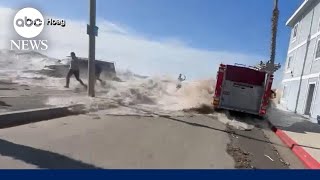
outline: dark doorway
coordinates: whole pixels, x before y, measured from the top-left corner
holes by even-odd
[[[315,88],[315,84],[310,84],[309,87],[309,89],[307,98],[305,111],[305,115],[311,115],[311,110],[312,102],[314,94]]]

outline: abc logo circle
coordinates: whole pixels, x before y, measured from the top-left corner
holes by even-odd
[[[31,8],[27,7],[29,8],[24,8],[17,12],[17,13],[14,18],[13,24],[14,24],[15,31],[21,36],[25,38],[33,38],[39,35],[42,31],[44,27],[44,19],[42,15],[37,9]]]

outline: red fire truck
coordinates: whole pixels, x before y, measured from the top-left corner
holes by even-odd
[[[236,65],[227,65],[221,64],[218,71],[217,75],[217,79],[214,97],[213,102],[213,106],[218,109],[224,109],[238,111],[258,115],[262,116],[265,115],[271,94],[271,89],[273,81],[273,75],[266,72],[254,68]]]
[[[274,6],[272,16],[272,30],[270,60],[266,63],[260,62],[260,64],[255,67],[250,67],[235,65],[227,65],[221,64],[218,71],[217,75],[217,79],[215,93],[213,101],[214,108],[218,108],[239,111],[262,116],[266,114],[267,108],[269,103],[269,99],[271,95],[271,89],[273,81],[273,76],[274,72],[280,68],[280,64],[275,64],[276,44],[277,30],[279,13],[278,4],[278,0],[274,0]]]

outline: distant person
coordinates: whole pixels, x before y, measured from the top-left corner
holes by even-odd
[[[73,75],[75,76],[76,80],[80,82],[80,84],[86,88],[87,90],[87,85],[83,83],[83,82],[80,78],[79,61],[79,60],[76,56],[74,52],[71,52],[71,59],[70,66],[66,79],[66,84],[65,88],[69,88],[70,77]]]
[[[176,88],[179,89],[182,87],[182,82],[186,80],[186,76],[181,74],[179,74],[177,86]]]

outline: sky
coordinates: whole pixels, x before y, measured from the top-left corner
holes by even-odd
[[[254,65],[261,60],[267,60],[269,56],[271,29],[271,17],[273,0],[97,0],[97,26],[99,26],[99,35],[97,39],[97,58],[115,61],[118,66],[146,75],[163,74],[177,75],[181,72],[193,79],[215,76],[219,63],[241,63],[249,65]],[[3,17],[11,17],[19,9],[26,7],[34,7],[41,11],[44,16],[67,19],[67,28],[47,28],[45,37],[51,41],[51,50],[48,55],[61,57],[66,55],[72,50],[83,56],[87,56],[88,48],[88,38],[86,34],[86,26],[88,22],[89,0],[1,0],[0,5],[2,18],[0,24],[11,25],[13,21]],[[276,62],[285,63],[290,33],[290,28],[284,24],[304,0],[279,0],[280,14]],[[5,28],[1,28],[0,35],[8,34]],[[276,79],[282,79],[280,73]],[[2,42],[2,47],[5,47],[5,42]]]

